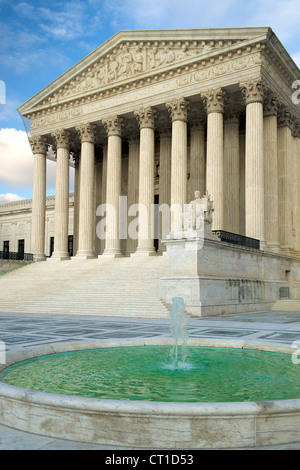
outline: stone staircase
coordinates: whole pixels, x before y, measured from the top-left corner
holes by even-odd
[[[276,311],[300,311],[300,299],[280,299],[282,300],[277,300],[273,306],[272,306],[271,310]]]
[[[153,256],[151,257],[117,258],[113,259],[103,257],[93,260],[83,260],[75,259],[60,262],[51,260],[46,262],[34,263],[4,275],[0,276],[0,312],[43,314],[58,314],[118,316],[149,318],[168,318],[169,310],[159,298],[159,279],[165,272],[166,257],[162,256]]]

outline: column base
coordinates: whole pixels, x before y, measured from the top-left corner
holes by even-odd
[[[51,257],[52,258],[48,258],[47,261],[60,261],[69,260],[71,259],[69,253],[55,253],[54,251]]]
[[[102,257],[115,258],[119,258],[124,257],[123,253],[119,250],[109,249],[105,249],[102,255],[98,255],[100,256],[98,258]]]
[[[137,250],[136,252],[131,254],[131,257],[141,257],[158,256],[158,254],[155,250],[153,251],[149,251]]]
[[[97,257],[93,252],[85,251],[78,251],[75,257],[71,258],[74,259],[82,259],[86,260],[91,259],[96,259]]]
[[[34,262],[46,261],[47,258],[46,258],[45,254],[34,254],[34,257],[33,255]]]
[[[277,244],[267,243],[264,249],[266,251],[268,251],[274,253],[280,253],[280,246]]]

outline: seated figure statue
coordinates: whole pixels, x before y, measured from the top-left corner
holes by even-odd
[[[195,190],[194,195],[195,199],[190,202],[187,206],[184,215],[183,226],[184,230],[204,230],[204,222],[211,223],[212,219],[212,214],[213,210],[212,205],[212,201],[210,201],[210,197],[207,191],[201,199],[201,194],[199,190]]]

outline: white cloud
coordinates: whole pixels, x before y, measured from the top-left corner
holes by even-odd
[[[26,132],[13,129],[0,129],[0,193],[1,191],[1,185],[12,190],[12,194],[17,194],[26,189],[32,189],[33,177],[33,168],[34,158],[28,140]],[[56,162],[47,160],[47,167],[46,171],[47,177],[47,194],[55,194]],[[74,191],[74,170],[70,168],[70,191]]]
[[[7,193],[5,194],[0,194],[0,204],[8,203],[25,199],[25,198],[22,197],[16,194],[11,193]]]
[[[24,188],[32,186],[33,157],[29,143],[25,131],[18,131],[15,129],[0,129],[0,183],[13,188],[14,187]]]

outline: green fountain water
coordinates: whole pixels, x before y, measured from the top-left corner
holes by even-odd
[[[187,319],[184,315],[184,301],[175,297],[171,311],[171,328],[173,339],[173,346],[146,346],[103,348],[90,350],[68,352],[39,357],[17,363],[3,370],[0,376],[1,381],[20,387],[52,393],[98,398],[124,400],[140,400],[170,402],[216,402],[281,400],[300,397],[300,367],[293,364],[290,355],[277,353],[229,348],[187,347]]]

